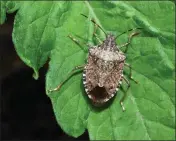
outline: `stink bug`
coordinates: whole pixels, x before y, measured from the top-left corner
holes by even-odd
[[[91,100],[95,106],[100,106],[107,102],[109,100],[115,95],[119,88],[123,80],[127,83],[128,87],[130,84],[128,80],[123,76],[123,72],[124,66],[126,66],[130,68],[130,78],[136,82],[137,83],[131,76],[131,67],[130,65],[125,63],[126,56],[125,55],[120,49],[122,47],[129,45],[131,41],[132,37],[139,34],[139,32],[134,32],[128,36],[128,42],[122,45],[117,45],[115,41],[117,37],[127,32],[124,32],[121,34],[115,37],[114,35],[110,34],[106,34],[106,32],[92,19],[90,20],[94,23],[95,29],[93,34],[100,43],[99,45],[92,46],[88,45],[89,47],[88,51],[89,51],[88,55],[87,64],[80,66],[75,67],[71,72],[69,76],[64,80],[63,79],[62,83],[55,88],[51,90],[48,91],[50,92],[55,91],[60,89],[60,88],[70,76],[74,74],[76,70],[80,69],[83,70],[83,82],[85,90],[88,96]],[[96,32],[97,27],[98,27],[105,33],[106,37],[107,38],[103,41],[100,40],[97,35]],[[125,109],[123,105],[123,99],[124,101],[126,95],[124,95],[120,102],[121,105],[124,112]],[[73,40],[76,44],[80,45],[80,42],[69,35],[68,37]],[[89,18],[85,15],[81,14],[82,15],[87,18]],[[135,29],[131,29],[127,31],[130,31]],[[142,29],[140,28],[135,28],[138,29]]]

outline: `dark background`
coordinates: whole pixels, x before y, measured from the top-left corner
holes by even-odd
[[[0,95],[1,101],[1,105],[0,109],[1,115],[1,139],[6,140],[51,140],[80,140],[78,139],[84,140],[88,140],[88,135],[87,131],[81,136],[77,138],[70,137],[64,133],[57,123],[53,112],[52,107],[50,100],[45,93],[45,75],[48,67],[48,63],[42,68],[40,70],[40,76],[38,80],[34,80],[32,76],[33,70],[24,64],[17,55],[14,46],[12,42],[12,32],[15,13],[13,14],[8,14],[6,22],[2,25],[0,25],[0,75],[1,91]]]

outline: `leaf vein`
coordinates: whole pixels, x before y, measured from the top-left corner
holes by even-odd
[[[139,108],[137,104],[133,95],[130,96],[133,102],[136,106],[138,108],[136,108],[138,113],[140,114],[138,114],[142,124],[143,124],[143,126],[146,131],[146,134],[148,137],[150,141],[151,139],[146,126],[142,115],[140,112]]]
[[[171,101],[172,101],[170,97],[170,96],[167,95],[168,92],[161,86],[158,84],[153,80],[149,77],[136,70],[133,69],[133,70],[147,78],[154,83],[161,89],[165,92],[166,96],[168,96],[170,100]],[[172,104],[174,105],[173,102]]]

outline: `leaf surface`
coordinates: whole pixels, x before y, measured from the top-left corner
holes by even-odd
[[[3,24],[5,22],[6,18],[6,13],[12,13],[20,8],[20,6],[24,3],[21,1],[2,1],[4,0],[0,1],[0,24]]]
[[[175,138],[175,110],[174,79],[175,75],[174,58],[174,16],[175,5],[171,2],[145,1],[121,2],[94,2],[43,2],[25,2],[16,15],[13,34],[13,40],[18,54],[25,63],[34,69],[37,79],[39,70],[50,57],[49,68],[46,78],[46,90],[52,89],[58,86],[68,75],[75,66],[86,64],[87,52],[81,48],[87,49],[86,43],[94,45],[98,43],[93,35],[94,27],[93,23],[88,19],[80,15],[82,13],[94,19],[107,33],[111,33],[117,35],[132,28],[138,27],[142,27],[141,34],[134,37],[130,45],[126,54],[127,60],[126,62],[132,65],[133,69],[133,78],[140,83],[137,84],[130,80],[131,86],[127,92],[127,97],[123,103],[126,109],[123,113],[119,102],[124,94],[123,90],[118,91],[116,96],[107,107],[95,108],[87,97],[82,82],[82,72],[78,71],[66,81],[59,91],[47,94],[51,99],[54,111],[57,121],[63,130],[68,134],[75,137],[80,136],[87,129],[91,140],[131,140],[135,139],[144,140],[170,140]],[[130,33],[125,33],[117,39],[117,44],[122,44],[126,42]],[[81,42],[82,46],[80,47],[67,37],[69,34]],[[100,29],[96,32],[100,38],[104,39],[104,35]],[[125,67],[125,75],[129,80],[129,70]],[[123,81],[122,88],[126,90],[126,85]]]

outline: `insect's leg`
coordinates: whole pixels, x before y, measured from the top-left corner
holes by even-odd
[[[78,45],[81,46],[81,44],[78,40],[74,38],[70,35],[68,35],[69,38]]]
[[[125,109],[125,108],[123,104],[123,100],[121,100],[125,98],[123,98],[120,100],[120,104],[124,113]],[[126,92],[125,95],[122,97],[126,96]]]
[[[69,38],[74,42],[82,49],[86,52],[88,51],[88,48],[84,48],[81,44],[80,41],[79,41],[71,36],[72,35],[68,35]],[[83,43],[81,43],[87,46],[91,46],[89,44]]]
[[[93,34],[95,34],[97,30],[98,27],[97,24],[94,23],[94,30]]]
[[[94,33],[93,34],[100,44],[102,44],[102,40],[100,40],[100,38],[96,35],[98,34]]]
[[[130,64],[125,63],[125,66],[129,67],[130,71],[130,79],[134,81],[135,83],[139,83],[132,77],[132,68]]]
[[[125,110],[125,106],[124,108],[123,102],[125,99],[127,95],[127,91],[126,91],[123,97],[121,98],[120,103],[120,104],[124,113]],[[122,77],[125,82],[127,83],[128,87],[128,89],[126,90],[128,90],[130,86],[130,84],[128,80],[123,76],[124,77]]]
[[[72,70],[68,75],[56,88],[49,90],[47,91],[50,92],[51,92],[59,90],[64,83],[76,72],[74,71],[80,70],[78,69],[83,70],[85,66],[86,65],[80,65],[82,66],[77,66],[74,68]]]
[[[128,86],[129,87],[130,87],[130,83],[126,77],[124,76],[122,77],[124,81],[125,81]]]
[[[132,37],[137,35],[141,32],[134,32],[129,35],[127,43],[120,45],[119,48],[126,46],[128,46],[131,42]]]
[[[120,104],[124,113],[125,109],[125,108],[123,103],[127,95],[127,90],[128,92],[129,86],[128,88],[125,92],[123,89],[124,93],[124,94],[120,101]]]

